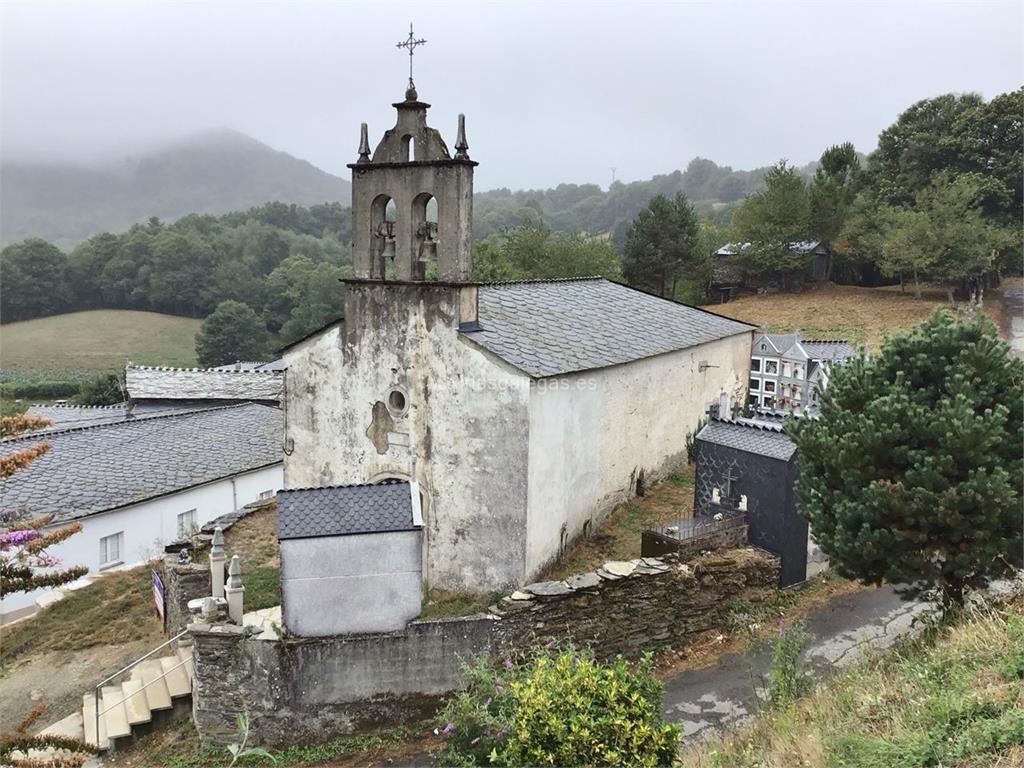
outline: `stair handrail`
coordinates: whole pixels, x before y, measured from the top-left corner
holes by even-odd
[[[94,688],[95,718],[95,727],[96,747],[100,747],[100,699],[101,687],[133,668],[167,646],[176,641],[188,633],[188,629],[186,628],[164,642],[144,655],[136,659],[123,668],[96,684]],[[168,671],[159,677],[163,678],[172,670]],[[116,705],[112,705],[103,711],[104,713]],[[121,704],[126,699],[122,696]]]

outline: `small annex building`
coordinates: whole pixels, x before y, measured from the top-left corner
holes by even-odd
[[[44,440],[52,447],[28,465],[0,481],[0,511],[17,519],[53,515],[53,527],[73,521],[82,524],[82,530],[47,551],[65,565],[86,565],[91,575],[105,570],[138,565],[161,551],[163,545],[199,529],[204,523],[261,498],[269,498],[281,487],[283,414],[279,409],[253,403],[195,410],[126,415],[120,407],[99,408],[33,409],[38,415],[58,414],[67,418],[44,430],[0,441],[0,456]],[[0,603],[0,623],[34,612],[40,599],[45,603],[55,591],[44,589],[9,596]]]
[[[795,445],[780,426],[739,420],[735,421],[711,419],[696,436],[696,463],[694,516],[711,514],[715,508],[745,509],[749,543],[781,557],[780,586],[788,586],[803,581],[827,568],[827,560],[813,542],[807,521],[797,513],[794,487],[798,474]]]
[[[739,294],[782,287],[789,289],[805,285],[821,284],[829,280],[832,270],[833,255],[827,244],[819,240],[789,242],[788,249],[792,254],[804,257],[807,266],[796,271],[755,274],[745,270],[741,257],[744,251],[750,247],[750,243],[728,243],[713,253],[711,259],[711,280],[708,297],[719,303],[724,303]]]
[[[282,617],[287,632],[305,637],[400,630],[420,614],[422,591],[422,521],[418,489],[414,482],[386,481],[379,484],[286,490],[278,493],[278,534],[281,562]]]
[[[180,368],[157,366],[139,366],[128,363],[125,369],[125,387],[130,408],[138,412],[151,410],[206,407],[249,402],[278,407],[282,394],[283,371],[278,361],[270,363],[236,364],[214,368]]]
[[[597,277],[486,284],[472,281],[472,178],[476,162],[470,159],[464,119],[460,116],[454,157],[426,119],[428,107],[410,86],[404,101],[395,104],[397,119],[372,153],[364,123],[357,161],[351,164],[353,189],[353,279],[345,280],[344,316],[283,350],[286,396],[285,484],[288,489],[368,484],[393,479],[417,482],[423,507],[423,579],[431,588],[478,593],[528,583],[574,539],[596,528],[616,505],[687,460],[687,445],[710,406],[744,402],[754,326]]]

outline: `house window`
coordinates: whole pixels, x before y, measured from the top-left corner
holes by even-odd
[[[259,493],[259,500],[266,500],[275,497],[275,490],[266,490]]]
[[[108,567],[122,563],[123,536],[123,532],[119,532],[100,539],[100,568]]]
[[[778,362],[773,360],[765,360],[765,373],[773,375],[778,375]]]
[[[765,392],[772,393],[776,392],[776,382],[769,380],[763,380],[763,388]]]
[[[766,409],[773,410],[775,407],[775,398],[766,396],[763,400],[763,407]]]
[[[791,368],[791,364],[787,362],[782,362],[782,376],[786,378],[790,378],[792,373]]]
[[[795,389],[793,393],[793,398],[794,402],[799,403],[802,401],[802,393],[799,389]]]
[[[177,514],[177,538],[181,539],[190,536],[197,528],[197,513],[196,508]]]
[[[749,394],[748,397],[748,405],[756,408],[760,402],[759,396],[756,394]]]
[[[803,365],[799,364],[794,364],[793,369],[793,377],[800,380],[804,380],[804,369]]]
[[[761,358],[751,358],[751,366],[750,370],[754,373],[760,372],[761,368]]]
[[[765,343],[761,343],[760,347],[761,351],[766,351],[767,349],[767,347]]]
[[[761,379],[751,377],[749,380],[749,389],[752,391],[759,391],[761,388]]]

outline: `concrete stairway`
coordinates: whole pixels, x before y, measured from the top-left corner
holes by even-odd
[[[96,702],[94,692],[84,694],[80,719],[82,732],[78,735],[87,743],[103,750],[128,744],[137,736],[150,731],[161,721],[174,719],[175,712],[187,711],[191,702],[193,667],[191,645],[179,647],[172,656],[149,658],[131,669],[130,677],[119,684],[112,684],[101,688],[99,700],[99,731],[97,735]],[[68,727],[75,725],[69,722]]]

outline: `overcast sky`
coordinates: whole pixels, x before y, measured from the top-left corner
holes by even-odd
[[[298,2],[8,2],[2,4],[2,126],[5,154],[89,158],[208,128],[231,127],[342,176],[357,154],[359,122],[369,122],[372,145],[395,120],[390,104],[403,98],[409,58],[395,48],[412,23],[428,43],[415,55],[415,78],[421,100],[434,104],[429,120],[453,146],[457,113],[465,112],[471,156],[480,162],[476,187],[548,187],[562,181],[609,183],[613,165],[620,180],[630,181],[682,168],[696,155],[744,169],[786,158],[800,164],[816,158],[828,144],[849,140],[864,152],[873,148],[878,132],[917,99],[952,91],[977,91],[988,97],[1019,87],[1024,79],[1022,2],[674,2],[328,3]]]

